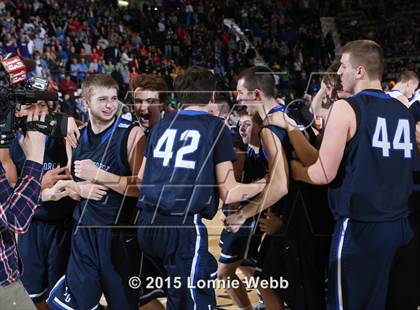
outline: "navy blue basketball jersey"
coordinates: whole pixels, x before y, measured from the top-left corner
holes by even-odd
[[[420,122],[420,101],[415,101],[410,105],[409,109],[413,116],[416,122]]]
[[[415,170],[414,177],[414,191],[419,192],[420,192],[420,157],[417,157]],[[414,101],[410,106],[409,109],[413,116],[416,123],[420,121],[420,101],[416,100],[418,101]]]
[[[396,220],[407,215],[408,211],[408,198],[412,191],[414,165],[417,154],[415,142],[415,124],[414,119],[408,109],[399,101],[379,90],[365,90],[346,99],[355,111],[357,123],[357,128],[354,136],[346,145],[343,157],[336,177],[330,185],[329,190],[329,203],[335,218],[348,218],[358,221],[372,222]]]
[[[33,217],[35,219],[46,221],[55,221],[64,219],[69,217],[72,215],[76,202],[70,198],[66,197],[57,201],[52,201],[42,202],[41,205],[37,208]],[[65,146],[65,142],[63,138],[47,137],[46,142],[43,166],[43,173],[58,167],[66,167],[68,159]],[[19,135],[12,144],[9,149],[11,157],[17,169],[18,175],[20,175],[23,166],[26,159],[25,155],[18,142]]]
[[[138,204],[138,208],[163,214],[183,216],[187,214],[200,214],[206,218],[212,218],[217,211],[218,199],[218,193],[215,166],[223,161],[231,161],[236,159],[232,145],[231,135],[228,128],[221,119],[202,111],[188,110],[182,110],[177,113],[166,116],[153,127],[149,136],[145,155],[147,159]]]
[[[267,169],[268,165],[265,158],[261,153],[262,152],[257,153],[252,147],[248,146],[247,156],[246,157],[242,179],[242,183],[250,183],[262,178],[267,174]]]
[[[111,126],[97,136],[97,141],[93,141],[93,134],[90,128],[90,123],[81,130],[81,139],[77,148],[73,150],[72,159],[72,170],[74,175],[74,161],[81,160],[89,159],[93,161],[97,167],[111,173],[122,176],[131,176],[132,174],[128,163],[127,156],[121,156],[124,150],[127,146],[127,140],[129,132],[134,125],[123,119],[117,118]],[[81,225],[110,225],[115,224],[118,219],[120,210],[122,210],[124,200],[124,196],[116,192],[109,189],[107,193],[101,201],[82,199],[79,204],[74,213],[74,217]],[[73,176],[77,182],[84,181]]]

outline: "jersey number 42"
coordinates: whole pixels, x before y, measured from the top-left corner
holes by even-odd
[[[184,157],[185,155],[193,153],[197,150],[199,141],[201,136],[198,130],[186,130],[181,133],[179,140],[184,141],[183,146],[176,151],[175,162],[175,167],[180,168],[195,169],[196,162],[192,160],[185,160]],[[167,129],[159,139],[156,146],[153,151],[153,158],[163,158],[163,166],[168,166],[174,154],[173,150],[176,137],[177,133],[177,129]],[[188,140],[190,140],[188,145]]]
[[[410,131],[410,127],[408,119],[399,119],[397,127],[392,144],[392,148],[395,150],[404,150],[404,158],[411,158],[411,152],[413,149],[413,143],[411,142]],[[372,140],[372,147],[382,148],[382,155],[389,158],[390,154],[391,145],[388,139],[387,123],[385,118],[378,117],[376,125],[374,134]]]

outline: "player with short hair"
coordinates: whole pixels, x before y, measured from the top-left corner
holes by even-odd
[[[165,81],[159,76],[152,74],[139,74],[134,80],[130,81],[130,89],[133,99],[133,108],[140,125],[147,134],[155,123],[156,124],[161,119],[162,113],[165,109],[165,101],[168,96],[168,87]]]
[[[221,248],[217,274],[218,279],[225,281],[239,280],[236,271],[246,259],[254,263],[257,258],[257,249],[261,240],[261,233],[255,235],[255,230],[258,230],[258,218],[254,217],[247,220],[238,232],[234,233],[229,232],[225,229],[222,231],[219,244]],[[242,169],[240,172],[241,177],[240,182],[249,183],[258,180],[266,175],[266,163],[260,151],[259,133],[262,127],[262,121],[259,115],[249,115],[245,109],[238,113],[240,117],[239,124],[239,134],[247,148],[245,161]],[[239,288],[227,287],[227,291],[237,306],[241,309],[252,309],[251,303],[243,283],[239,281]],[[222,210],[226,216],[238,210],[241,206],[236,205],[231,206],[225,205]]]
[[[328,74],[323,75],[320,89],[314,97],[312,98],[311,105],[312,112],[317,116],[320,116],[325,122],[327,120],[330,107],[333,102],[339,99],[346,98],[351,95],[343,91],[339,75],[336,73],[340,65],[340,62],[335,62],[328,67],[326,71]]]
[[[119,259],[119,255],[114,249],[118,248],[118,243],[126,241],[113,239],[113,234],[119,234],[119,224],[130,224],[135,213],[135,209],[129,206],[131,197],[138,197],[138,186],[137,175],[142,159],[138,154],[142,154],[145,140],[143,131],[137,126],[118,117],[118,84],[108,74],[97,74],[87,77],[82,84],[82,94],[89,111],[89,122],[81,131],[80,143],[74,150],[72,156],[72,173],[77,183],[81,200],[74,213],[74,217],[78,224],[72,239],[71,252],[66,273],[56,284],[49,295],[48,304],[51,309],[91,309],[97,307],[103,292],[111,309],[139,309],[139,291],[129,287],[129,278],[139,273],[139,251],[132,251],[129,256],[133,259],[123,264]],[[130,242],[136,243],[135,237]],[[125,244],[125,249],[132,249]]]
[[[133,99],[133,110],[140,125],[144,130],[146,136],[148,136],[153,126],[160,120],[162,115],[171,112],[166,112],[165,101],[168,96],[168,88],[166,83],[162,77],[152,74],[139,74],[134,80],[130,81],[130,89]],[[165,278],[166,276],[160,261],[153,260],[153,258],[149,257],[142,252],[141,257],[142,262],[139,277],[143,279],[152,278]],[[150,289],[144,284],[140,298],[141,302],[145,297],[148,301],[153,297],[153,301],[147,304],[152,309],[164,309],[163,305],[156,299],[159,297],[164,297],[165,295],[162,289]],[[142,158],[144,154],[139,154]],[[166,286],[163,287],[166,291]]]
[[[382,48],[375,42],[368,40],[358,40],[347,43],[342,50],[341,64],[338,71],[344,90],[354,94],[345,100],[338,100],[333,104],[317,159],[314,164],[305,166],[296,161],[292,161],[292,171],[295,179],[314,184],[329,184],[329,203],[336,220],[336,225],[331,246],[328,283],[328,308],[353,309],[384,309],[391,266],[395,254],[398,248],[408,243],[412,237],[412,231],[407,220],[408,212],[408,199],[412,189],[412,178],[414,167],[414,160],[418,155],[415,149],[415,123],[408,110],[400,101],[383,92],[381,86],[384,61]]]
[[[419,77],[414,71],[406,70],[401,73],[396,85],[392,89],[385,92],[390,95],[390,96],[399,100],[403,103],[408,107],[410,106],[409,100],[412,98],[419,84]]]
[[[214,290],[208,282],[216,276],[216,261],[208,251],[208,242],[206,226],[202,223],[202,218],[212,219],[216,213],[219,195],[227,204],[250,198],[260,192],[265,182],[254,184],[242,184],[235,181],[231,161],[235,159],[229,130],[220,119],[208,113],[208,104],[214,94],[216,83],[215,76],[208,70],[194,65],[177,76],[173,84],[179,101],[183,104],[183,109],[176,114],[170,114],[154,125],[149,136],[141,170],[139,174],[142,183],[138,203],[141,212],[138,221],[138,236],[140,247],[149,255],[161,259],[171,282],[168,286],[167,297],[167,309],[213,309],[215,305]],[[197,285],[203,280],[205,285]]]
[[[263,192],[247,204],[234,214],[230,215],[226,218],[227,230],[235,232],[244,224],[247,219],[251,218],[270,207],[274,207],[287,217],[289,203],[288,200],[289,183],[288,170],[288,158],[291,158],[291,147],[288,139],[286,130],[272,125],[268,125],[263,127],[260,133],[261,147],[261,152],[267,162],[268,180]],[[238,95],[236,99],[246,106],[248,113],[252,115],[257,114],[264,120],[270,115],[276,112],[285,110],[284,106],[278,104],[275,98],[276,94],[275,79],[272,72],[267,67],[261,66],[255,66],[245,70],[240,73],[237,86]],[[274,238],[269,238],[263,242],[264,254],[260,253],[258,265],[262,269],[259,275],[263,277],[270,277],[282,271],[277,265],[272,265],[268,258],[277,246],[277,251],[283,247],[284,240],[280,235]],[[283,298],[290,304],[291,300],[285,295],[278,295],[274,290],[268,289],[260,290],[266,306],[271,309],[283,309]],[[287,267],[283,270],[286,271]]]

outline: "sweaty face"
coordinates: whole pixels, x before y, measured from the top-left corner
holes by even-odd
[[[159,99],[159,93],[156,91],[152,91],[146,90],[136,89],[134,93],[134,103],[133,108],[139,121],[141,126],[146,129],[151,127],[160,120],[160,114],[162,109],[162,105]]]
[[[239,132],[241,137],[244,144],[249,144],[251,139],[252,128],[253,128],[252,116],[248,115],[244,115],[240,117],[239,126]]]
[[[356,83],[356,70],[353,66],[350,61],[350,54],[348,53],[343,53],[341,60],[340,59],[341,64],[337,72],[337,73],[340,77],[343,88],[343,91],[353,93]]]
[[[237,84],[237,98],[236,98],[238,103],[243,105],[246,106],[248,114],[252,115],[256,113],[257,113],[257,109],[259,104],[260,104],[259,100],[257,100],[255,91],[251,91],[247,89],[244,85],[245,84],[245,80],[244,79],[240,79]]]
[[[87,102],[90,112],[90,117],[98,121],[103,122],[109,122],[113,120],[117,111],[118,107],[118,101],[117,90],[114,88],[97,87],[93,87],[92,94]]]

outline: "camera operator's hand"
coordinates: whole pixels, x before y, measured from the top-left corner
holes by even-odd
[[[41,184],[41,188],[42,190],[53,187],[59,180],[70,180],[71,178],[70,174],[67,168],[68,167],[57,167],[57,168],[50,170],[49,170],[43,175]]]
[[[72,148],[76,148],[78,144],[78,141],[80,137],[80,132],[76,123],[73,117],[68,117],[67,133],[66,140],[68,141]]]
[[[38,131],[28,130],[25,136],[20,138],[19,142],[21,147],[25,155],[26,159],[42,164],[44,157],[45,145],[46,135]],[[35,109],[28,110],[27,118],[27,122],[36,121],[40,121],[45,122],[46,112],[41,110],[37,107],[33,108]]]
[[[84,160],[76,161],[74,163],[74,170],[76,177],[88,181],[94,181],[97,176],[99,172],[99,168],[95,165],[93,161],[89,159]]]

